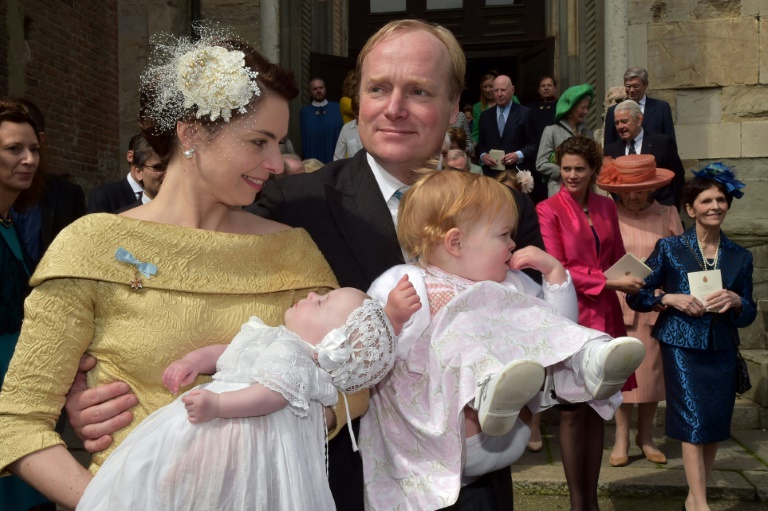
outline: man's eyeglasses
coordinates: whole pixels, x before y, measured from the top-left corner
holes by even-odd
[[[141,168],[144,169],[148,169],[153,171],[157,173],[161,173],[166,171],[166,166],[162,164],[157,164],[155,165],[142,165]]]
[[[642,86],[643,85],[635,84],[625,84],[625,89],[632,90],[639,90]]]

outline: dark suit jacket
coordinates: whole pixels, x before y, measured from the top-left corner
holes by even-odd
[[[535,169],[535,161],[537,149],[533,125],[529,120],[530,111],[527,107],[521,106],[513,102],[507,117],[503,134],[499,135],[497,122],[498,116],[498,106],[492,107],[481,113],[479,121],[479,141],[476,147],[476,154],[481,155],[493,149],[500,149],[507,153],[520,150],[523,154],[524,159],[519,168],[524,169]],[[496,174],[484,165],[483,172],[489,174]]]
[[[246,209],[259,215],[291,226],[305,228],[318,246],[336,275],[340,285],[366,290],[379,275],[392,266],[404,263],[391,215],[368,163],[366,151],[361,150],[351,159],[333,161],[314,173],[293,175],[267,182],[258,201]],[[362,510],[362,464],[359,455],[352,453],[349,436],[341,433],[329,445],[330,468],[329,481],[338,510]],[[520,192],[512,191],[519,200],[520,223],[515,240],[519,247],[528,242],[543,247],[532,202]],[[512,509],[511,475],[509,469],[502,469],[480,480],[489,481],[501,509]],[[471,509],[462,504],[462,493],[456,509]]]
[[[94,189],[90,194],[88,198],[87,209],[88,213],[104,212],[113,213],[122,208],[136,201],[136,195],[130,185],[126,177],[118,181],[105,184]]]
[[[668,103],[662,100],[657,100],[646,96],[646,102],[644,110],[642,127],[645,131],[669,136],[676,141],[673,121],[670,107]],[[614,113],[616,105],[610,107],[606,114],[604,134],[604,147],[621,139],[618,134],[615,125]]]
[[[679,209],[680,205],[682,188],[685,184],[684,167],[679,157],[674,139],[668,136],[650,132],[644,130],[641,150],[641,154],[650,154],[655,157],[657,167],[671,170],[676,174],[671,183],[657,190],[653,193],[653,198],[660,203],[666,205],[674,205]],[[604,151],[605,155],[615,158],[625,155],[626,143],[620,139],[610,145],[606,144]]]
[[[43,252],[45,251],[59,232],[86,213],[85,196],[81,186],[54,175],[46,175],[46,190],[40,203],[41,211],[41,235]]]
[[[706,313],[701,317],[691,317],[671,306],[659,315],[652,334],[661,342],[678,347],[703,350],[732,350],[740,344],[738,330],[751,324],[757,316],[756,305],[752,295],[753,285],[752,277],[753,259],[751,252],[735,244],[722,233],[718,267],[721,272],[723,288],[733,291],[741,298],[742,309],[738,314],[732,310],[725,313]],[[701,271],[701,256],[698,251],[695,226],[681,235],[660,239],[646,263],[653,271],[645,280],[645,286],[636,294],[627,296],[627,305],[639,312],[649,312],[662,298],[654,296],[654,290],[661,288],[668,294],[691,294],[687,273]]]

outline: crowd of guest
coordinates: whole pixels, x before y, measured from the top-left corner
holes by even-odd
[[[317,485],[321,509],[513,509],[510,466],[525,450],[542,451],[540,412],[554,406],[560,413],[560,447],[572,510],[597,511],[605,420],[616,417],[616,438],[608,460],[613,467],[627,466],[633,406],[638,408],[635,442],[649,462],[663,464],[668,457],[653,439],[653,420],[659,400],[667,400],[666,435],[683,442],[683,463],[689,490],[683,509],[708,511],[706,489],[720,441],[728,438],[736,391],[739,329],[755,320],[751,254],[721,232],[723,220],[744,186],[725,164],[709,164],[686,181],[668,103],[648,97],[649,73],[636,66],[625,71],[623,88],[608,91],[601,146],[587,120],[597,94],[591,84],[574,84],[559,94],[554,76],[539,79],[536,101],[521,105],[512,78],[494,70],[480,76],[479,102],[460,106],[467,64],[459,42],[446,28],[413,20],[389,22],[369,39],[344,83],[341,102],[328,101],[325,80],[314,76],[308,83],[311,102],[300,111],[301,158],[288,140],[289,104],[300,92],[292,71],[270,62],[244,42],[201,31],[198,38],[176,40],[198,64],[232,78],[218,85],[229,94],[206,96],[209,87],[175,78],[187,61],[170,51],[154,57],[142,79],[139,131],[128,143],[126,177],[93,189],[86,203],[82,188],[47,167],[44,115],[32,102],[18,98],[0,98],[0,257],[4,270],[0,335],[0,468],[13,476],[0,479],[0,500],[20,510],[75,509],[101,466],[130,457],[131,431],[150,423],[174,400],[164,371],[173,361],[196,364],[180,381],[190,421],[220,421],[220,427],[287,407],[285,431],[259,430],[275,453],[288,453],[289,430],[326,463],[276,462],[228,450],[237,473],[253,473],[259,505],[286,510],[296,506],[299,485]],[[238,406],[210,391],[188,390],[221,367],[193,354],[238,341],[254,320],[275,327],[297,315],[322,336],[296,333],[312,361],[299,372],[277,344],[258,347],[277,362],[232,391]],[[458,318],[482,332],[490,322],[471,315],[505,302],[490,298],[512,291],[510,314],[543,299],[564,326],[558,336],[539,322],[507,324],[551,356],[533,359],[524,349],[507,360],[493,349],[480,353],[470,344],[461,349],[446,317]],[[363,323],[382,337],[399,335],[386,370],[363,386],[340,386],[357,352],[348,327]],[[377,308],[340,326],[329,322],[357,315],[357,304],[343,314],[327,292],[340,286],[370,291]],[[164,476],[186,482],[209,469],[200,445],[192,445]],[[93,457],[89,472],[72,457],[55,429],[62,411]],[[105,509],[130,509],[143,500],[136,495],[111,495]],[[270,392],[268,412],[249,403],[252,388]],[[232,482],[225,477],[208,493],[223,494]],[[306,394],[306,388],[325,388],[324,398]],[[205,60],[218,51],[238,58]],[[684,232],[679,211],[692,219]],[[255,503],[225,504],[233,511]],[[177,500],[172,484],[160,486]],[[221,348],[219,363],[232,362]]]

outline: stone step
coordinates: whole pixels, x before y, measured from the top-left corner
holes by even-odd
[[[679,441],[665,437],[662,428],[654,428],[654,441],[667,458],[669,463],[662,465],[648,462],[634,443],[629,452],[629,466],[613,467],[607,462],[616,436],[614,427],[608,423],[605,430],[605,445],[599,483],[600,507],[602,511],[623,510],[642,510],[655,511],[680,509],[688,491],[682,461],[682,447]],[[768,509],[768,434],[761,430],[733,430],[731,439],[721,443],[713,468],[713,476],[707,491],[711,510],[756,510]],[[568,490],[563,471],[557,427],[553,420],[553,414],[546,412],[542,419],[544,449],[538,453],[526,452],[512,468],[515,493],[516,509],[568,510]]]
[[[733,414],[731,426],[733,430],[763,430],[768,429],[768,409],[742,396],[736,398]],[[658,404],[653,424],[656,427],[663,428],[665,424],[666,405],[666,401],[661,401]],[[551,414],[551,420],[556,423],[559,419],[556,411],[552,412],[548,410],[545,414]],[[636,425],[637,413],[637,407],[634,407],[633,414],[632,423]],[[611,420],[606,422],[612,425],[616,423]],[[753,387],[756,380],[753,378]]]

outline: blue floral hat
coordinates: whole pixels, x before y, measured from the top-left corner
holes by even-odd
[[[736,179],[733,169],[721,162],[714,162],[704,167],[698,171],[690,170],[697,177],[713,180],[724,186],[729,194],[736,198],[742,198],[744,194],[741,189],[745,187],[744,183]]]

